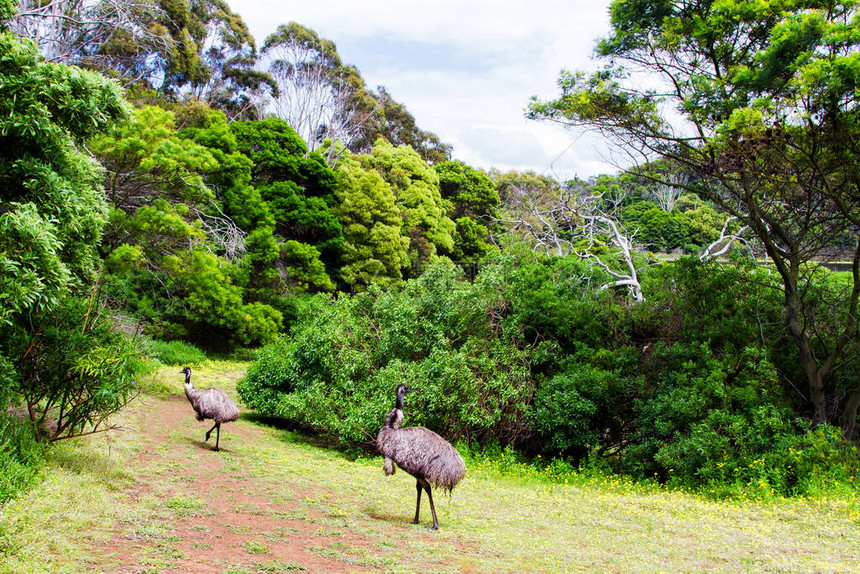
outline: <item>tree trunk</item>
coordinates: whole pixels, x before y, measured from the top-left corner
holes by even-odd
[[[806,375],[809,392],[808,398],[814,409],[814,422],[819,423],[829,422],[827,418],[826,399],[823,376],[814,357],[805,327],[801,318],[801,303],[795,285],[786,280],[785,285],[785,298],[787,325],[797,347],[802,369]]]
[[[846,441],[852,442],[855,429],[858,412],[860,408],[860,384],[858,384],[849,398],[842,415],[842,433]]]

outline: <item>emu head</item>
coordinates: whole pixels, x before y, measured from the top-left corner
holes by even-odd
[[[186,375],[186,379],[185,384],[187,385],[191,385],[190,380],[191,370],[190,368],[186,366],[179,372]]]
[[[410,392],[410,388],[403,384],[399,384],[397,388],[396,395],[397,396],[396,401],[396,408],[403,410],[403,399],[404,395]]]

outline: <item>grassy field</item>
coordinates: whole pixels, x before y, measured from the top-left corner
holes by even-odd
[[[420,526],[411,525],[415,493],[414,480],[403,472],[384,477],[379,456],[354,461],[245,412],[239,422],[222,426],[221,452],[213,452],[202,436],[210,426],[197,422],[183,395],[178,367],[169,367],[142,382],[149,391],[121,416],[126,430],[55,445],[42,481],[30,492],[6,504],[0,511],[0,573],[84,572],[215,572],[232,574],[270,572],[860,572],[860,551],[857,546],[860,506],[854,498],[752,502],[717,502],[688,494],[640,487],[621,480],[570,475],[550,480],[539,474],[521,472],[504,461],[467,460],[467,476],[450,497],[436,496],[441,528],[437,533],[423,527],[431,521],[425,499]],[[216,384],[235,397],[235,382],[247,365],[236,363],[207,363],[194,370],[198,389]]]

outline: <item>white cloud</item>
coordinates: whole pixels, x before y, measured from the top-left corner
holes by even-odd
[[[273,0],[243,0],[232,5],[249,26],[259,45],[280,24],[296,21],[335,42],[342,59],[358,68],[371,88],[381,84],[414,115],[419,126],[454,146],[454,157],[481,168],[548,170],[552,166],[558,174],[586,176],[616,171],[615,167],[603,161],[593,148],[600,143],[593,137],[580,136],[557,127],[524,120],[524,111],[533,95],[547,100],[557,95],[556,82],[560,69],[590,69],[590,58],[596,39],[608,32],[608,0],[586,1],[544,0],[500,2],[496,0],[438,0],[434,1],[328,0],[284,4]],[[575,145],[565,151],[578,136]]]

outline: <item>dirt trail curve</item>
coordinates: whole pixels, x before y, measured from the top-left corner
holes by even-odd
[[[148,398],[132,412],[138,445],[133,456],[126,459],[129,471],[134,474],[133,485],[119,494],[123,504],[151,509],[144,517],[115,525],[111,539],[87,550],[92,571],[118,573],[176,572],[234,574],[260,572],[310,572],[314,573],[377,572],[392,569],[391,559],[380,559],[380,528],[410,529],[410,536],[431,546],[437,542],[433,534],[403,523],[401,519],[384,516],[362,517],[382,524],[362,532],[330,512],[330,506],[313,504],[315,500],[345,497],[350,493],[331,493],[325,486],[306,481],[286,485],[280,478],[246,469],[258,461],[249,461],[261,444],[278,449],[277,430],[251,423],[244,419],[222,426],[221,452],[213,452],[214,435],[208,444],[202,438],[212,423],[198,423],[184,395],[163,399]],[[384,544],[398,544],[395,536]]]

